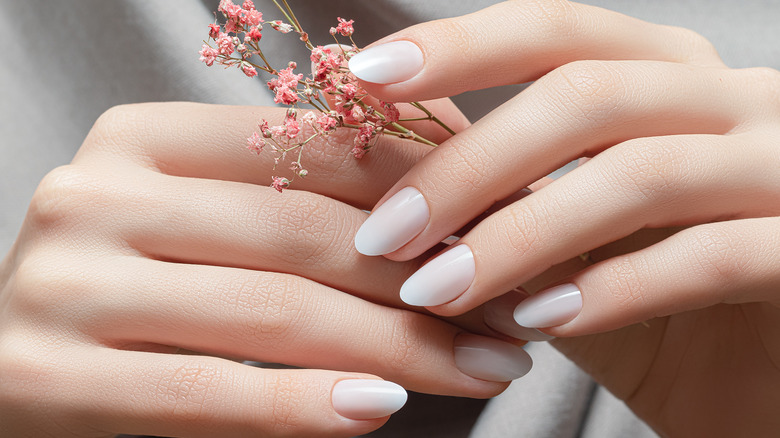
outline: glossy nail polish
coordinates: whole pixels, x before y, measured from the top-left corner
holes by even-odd
[[[361,80],[378,84],[387,84],[401,82],[412,78],[423,69],[423,54],[417,45],[409,41],[400,40],[375,46],[362,51],[351,58],[349,62],[349,70]]]
[[[403,407],[407,400],[407,393],[401,386],[389,381],[366,379],[351,379],[337,382],[334,386],[332,392],[332,405],[335,411],[344,417],[356,420],[362,420],[380,418],[393,414]]]
[[[576,285],[570,283],[556,286],[536,294],[523,301],[515,308],[513,316],[517,324],[526,327],[535,328],[552,327],[564,324],[575,318],[582,309],[582,294]]]
[[[555,338],[534,328],[523,327],[517,324],[513,316],[514,310],[517,305],[529,296],[526,292],[520,293],[513,291],[491,300],[484,305],[483,312],[484,321],[487,326],[496,331],[514,338],[534,342],[539,342],[548,341]]]
[[[355,246],[357,251],[365,255],[373,256],[387,254],[396,250],[411,240],[425,228],[430,218],[429,208],[422,194],[416,189],[412,187],[406,187],[394,195],[374,211],[363,224],[355,235]]]
[[[533,363],[531,357],[521,347],[493,338],[469,334],[461,334],[456,338],[454,348],[454,357],[456,366],[465,374],[478,379],[496,382],[507,382],[521,377],[529,372]]]
[[[401,287],[400,296],[402,300],[408,304],[418,306],[434,306],[446,303],[455,299],[468,289],[475,277],[475,266],[473,254],[467,245],[462,244],[449,249],[427,263],[411,276]]]

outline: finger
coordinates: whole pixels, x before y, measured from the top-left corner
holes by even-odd
[[[365,433],[378,428],[387,421],[388,416],[402,407],[406,399],[406,393],[400,386],[365,375],[314,370],[265,370],[225,360],[200,356],[184,356],[139,352],[125,352],[92,347],[67,349],[73,354],[61,362],[70,370],[90,370],[74,373],[66,379],[55,378],[62,372],[50,367],[39,369],[39,378],[50,380],[44,405],[57,407],[56,411],[79,419],[88,411],[86,421],[97,431],[138,435],[204,437],[285,436],[293,437],[307,436],[349,437]]]
[[[514,1],[501,3],[472,14],[416,25],[380,40],[351,59],[349,66],[369,93],[384,100],[400,102],[450,96],[471,90],[535,80],[556,68],[576,60],[653,60],[722,67],[722,62],[710,43],[694,32],[686,29],[652,24],[601,8],[560,0]]]
[[[102,344],[121,349],[147,344],[169,345],[219,356],[298,366],[371,373],[396,382],[416,391],[475,397],[489,397],[501,392],[508,382],[526,373],[530,367],[530,358],[520,347],[470,334],[435,317],[374,304],[297,276],[229,268],[163,263],[146,259],[129,257],[117,260],[111,265],[115,274],[110,278],[76,282],[64,280],[60,287],[68,286],[75,301],[71,306],[89,306],[91,312],[74,323],[77,331],[89,335]],[[479,361],[457,356],[459,350],[478,347],[483,354]]]
[[[642,228],[701,223],[728,218],[753,217],[779,214],[780,208],[770,200],[780,197],[780,178],[768,171],[747,180],[743,177],[766,165],[770,168],[779,164],[767,159],[773,146],[765,144],[765,136],[751,133],[738,136],[678,136],[638,139],[623,143],[608,150],[541,190],[486,219],[460,240],[458,245],[427,263],[402,286],[401,297],[407,303],[428,306],[429,310],[444,315],[461,313],[508,289],[513,284],[520,284],[558,263],[629,235]],[[732,151],[753,147],[753,153],[735,155]]]
[[[362,226],[355,239],[357,250],[366,255],[386,255],[395,260],[405,260],[417,256],[482,212],[492,204],[578,157],[591,155],[631,138],[690,133],[724,134],[736,128],[746,115],[759,110],[747,106],[742,84],[746,74],[663,63],[633,61],[629,62],[586,62],[568,65],[546,76],[521,94],[421,159],[382,199],[369,220]],[[756,95],[756,102],[768,101]]]
[[[739,220],[701,225],[687,229],[657,244],[636,252],[606,260],[572,277],[569,282],[538,293],[517,307],[514,314],[517,323],[531,327],[554,327],[544,331],[557,336],[575,336],[611,330],[648,320],[720,304],[768,303],[780,307],[780,218],[771,217]]]
[[[365,258],[355,251],[351,238],[367,215],[363,211],[320,195],[302,191],[289,191],[281,195],[271,188],[237,182],[175,177],[119,164],[87,171],[77,166],[61,168],[49,175],[38,190],[38,204],[50,206],[49,210],[37,209],[31,222],[41,230],[68,229],[71,233],[59,235],[62,245],[76,245],[82,231],[125,254],[183,263],[238,267],[296,274],[376,302],[394,306],[402,305],[396,293],[403,280],[419,266],[419,261],[394,263],[377,258]],[[57,203],[47,202],[42,198],[57,199]]]
[[[247,139],[256,131],[261,120],[266,119],[272,125],[283,124],[285,110],[278,108],[236,107],[187,103],[166,103],[162,104],[139,104],[114,107],[100,117],[74,160],[74,164],[93,162],[97,166],[132,163],[169,175],[251,183],[264,186],[270,185],[271,176],[281,175],[292,179],[293,172],[287,169],[290,163],[281,163],[275,167],[273,152],[266,150],[257,155],[247,150]],[[293,187],[299,190],[312,191],[353,204],[362,208],[368,208],[423,155],[431,150],[430,146],[386,135],[382,136],[368,154],[358,160],[350,152],[354,145],[355,129],[338,129],[327,137],[317,137],[304,147],[301,162],[308,171],[308,177],[296,179]],[[311,134],[304,125],[300,135]]]

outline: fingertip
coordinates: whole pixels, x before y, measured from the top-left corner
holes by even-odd
[[[383,85],[403,82],[412,78],[422,71],[424,63],[423,52],[417,44],[407,40],[399,40],[380,44],[368,48],[351,57],[348,64],[350,71],[360,80],[375,84]]]
[[[404,406],[408,398],[406,390],[396,383],[375,379],[348,379],[338,381],[333,388],[331,397],[334,410],[340,415],[351,420],[370,420],[385,419],[399,410]]]

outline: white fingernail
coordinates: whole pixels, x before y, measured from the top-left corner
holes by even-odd
[[[520,347],[497,339],[469,334],[461,334],[456,338],[454,350],[454,357],[456,365],[462,372],[472,377],[483,380],[497,382],[507,382],[521,377],[529,372],[533,363],[531,357]]]
[[[379,84],[387,84],[401,82],[412,78],[422,70],[423,64],[423,54],[417,45],[409,41],[402,40],[379,45],[362,51],[352,57],[349,61],[349,70],[360,79],[369,82]]]
[[[487,302],[484,306],[483,311],[483,316],[485,324],[493,330],[514,338],[534,342],[541,342],[551,340],[555,338],[538,330],[539,329],[525,327],[518,325],[513,316],[514,308],[527,297],[515,292],[510,292]]]
[[[471,284],[475,276],[475,264],[473,254],[468,245],[458,245],[433,259],[408,278],[401,288],[400,297],[407,304],[418,306],[433,306],[443,304],[452,301],[466,291]]]
[[[535,328],[552,327],[564,324],[575,318],[582,309],[582,294],[577,286],[569,283],[556,286],[538,293],[523,301],[515,308],[513,316],[517,324],[526,327]]]
[[[407,394],[403,387],[395,383],[381,380],[363,379],[351,379],[337,382],[333,387],[332,396],[332,404],[335,411],[342,416],[355,420],[362,420],[380,418],[393,414],[403,407],[407,400]]]
[[[425,228],[430,218],[428,206],[422,194],[416,189],[412,187],[406,187],[394,195],[373,212],[363,224],[355,235],[355,246],[358,252],[370,256],[383,255],[395,251],[411,240]]]

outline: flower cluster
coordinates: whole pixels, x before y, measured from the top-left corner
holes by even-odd
[[[286,1],[282,0],[284,7],[275,2],[287,21],[279,20],[264,21],[262,12],[256,10],[252,0],[245,0],[241,7],[230,0],[221,0],[218,9],[226,21],[207,25],[209,38],[200,49],[200,60],[208,66],[219,65],[238,68],[248,77],[257,76],[260,70],[273,76],[266,84],[274,94],[274,102],[289,107],[282,124],[270,127],[268,121],[261,119],[257,131],[247,138],[247,148],[260,155],[267,146],[274,155],[275,167],[285,161],[294,152],[294,159],[288,165],[293,174],[291,178],[273,176],[271,186],[280,192],[289,185],[296,176],[303,177],[309,174],[302,163],[304,147],[316,138],[327,136],[340,128],[354,129],[356,133],[350,153],[356,158],[360,158],[375,145],[380,135],[387,134],[410,139],[434,146],[436,145],[404,127],[400,111],[393,103],[378,101],[370,97],[347,67],[347,61],[360,50],[351,38],[354,32],[354,21],[338,17],[338,26],[329,29],[337,44],[327,47],[312,44]],[[295,72],[297,65],[291,61],[285,69],[278,70],[270,65],[259,46],[264,24],[281,33],[297,33],[311,53],[312,73],[308,76]],[[412,105],[423,111],[428,119],[445,126],[417,102]],[[338,36],[347,37],[351,44],[340,44]],[[301,106],[312,107],[314,111],[301,110]]]

